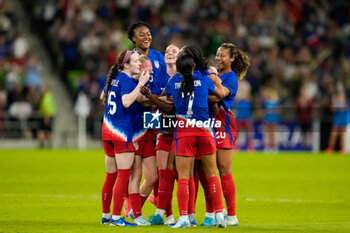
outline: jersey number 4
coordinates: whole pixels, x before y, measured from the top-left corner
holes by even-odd
[[[113,91],[109,93],[108,100],[109,114],[114,115],[116,113],[117,107],[115,100],[116,95],[114,91]],[[113,100],[112,98],[113,95]]]

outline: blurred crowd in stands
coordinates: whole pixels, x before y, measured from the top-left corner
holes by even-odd
[[[0,1],[0,137],[20,137],[24,136],[31,137],[36,137],[36,131],[26,131],[25,128],[37,128],[40,124],[40,106],[42,94],[41,95],[42,83],[42,71],[43,67],[35,53],[30,52],[30,46],[28,41],[18,26],[18,20],[15,15],[13,9],[10,8],[6,1]]]
[[[350,2],[345,0],[189,0],[174,1],[154,0],[21,0],[31,18],[33,31],[42,36],[43,42],[50,53],[53,61],[74,97],[82,90],[91,98],[91,119],[95,118],[100,109],[99,94],[104,85],[109,68],[115,63],[117,52],[133,46],[125,34],[128,24],[138,20],[144,20],[152,26],[153,43],[151,47],[164,53],[165,47],[172,42],[180,44],[194,44],[200,47],[212,64],[218,46],[223,42],[233,42],[249,54],[251,66],[244,81],[240,81],[240,86],[244,86],[236,98],[249,98],[253,109],[254,119],[264,119],[264,103],[271,100],[284,110],[280,111],[283,120],[298,120],[302,123],[311,124],[312,116],[310,109],[318,110],[317,115],[324,117],[324,121],[332,122],[332,98],[337,93],[350,94]],[[37,59],[24,51],[27,45],[19,32],[2,33],[0,41],[1,49],[1,71],[6,73],[6,77],[21,74],[25,78],[21,87],[29,90],[40,87],[40,64]],[[11,81],[0,81],[2,93],[5,87],[10,97]],[[3,52],[10,45],[13,49],[4,56],[10,57],[7,65],[3,65]],[[9,14],[1,14],[7,17],[10,24],[15,24]],[[12,65],[18,67],[14,69],[4,68]],[[27,62],[23,65],[24,56]],[[16,51],[16,43],[20,48]],[[10,25],[9,30],[15,29]],[[18,62],[9,62],[13,59]]]

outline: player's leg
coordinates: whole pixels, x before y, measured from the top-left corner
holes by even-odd
[[[158,179],[157,169],[156,160],[155,156],[150,156],[148,157],[144,157],[142,163],[142,168],[144,176],[144,180],[142,184],[140,189],[141,201],[141,206],[142,206],[152,190],[154,185]]]
[[[111,142],[105,141],[103,143],[105,154],[105,155],[106,176],[102,189],[101,197],[102,201],[103,215],[102,217],[101,224],[107,224],[109,223],[111,218],[110,209],[111,202],[113,194],[113,189],[117,176],[117,165],[114,156],[114,152],[113,145]]]
[[[234,181],[232,176],[231,167],[233,156],[233,149],[218,149],[217,152],[217,166],[219,171],[223,193],[226,203],[228,214],[226,221],[229,225],[238,225],[238,221],[236,217],[236,212],[235,205],[236,207],[235,197],[236,193]]]
[[[140,184],[142,176],[142,156],[140,155],[135,155],[135,157],[131,172],[130,180],[128,189],[129,191],[129,199],[128,197],[129,203],[131,208],[128,207],[127,209],[130,210],[125,216],[127,217],[136,218],[142,215],[141,212],[140,188]]]
[[[111,225],[116,225],[123,226],[131,224],[127,222],[121,217],[121,212],[125,196],[126,198],[128,191],[129,180],[131,173],[131,168],[133,164],[135,155],[134,149],[127,149],[126,152],[116,153],[115,156],[118,168],[118,174],[113,194],[113,212]],[[129,148],[133,146],[130,142]],[[130,152],[127,150],[131,150]]]

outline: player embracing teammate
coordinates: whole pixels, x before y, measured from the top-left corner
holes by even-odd
[[[247,56],[233,44],[225,43],[220,46],[216,55],[217,69],[202,67],[203,63],[195,53],[200,50],[193,46],[186,46],[181,50],[176,62],[177,74],[173,67],[170,73],[158,52],[149,49],[151,39],[149,25],[140,21],[129,28],[129,38],[135,43],[135,52],[127,51],[120,55],[117,66],[111,69],[104,94],[107,100],[103,126],[103,143],[105,147],[107,175],[102,192],[103,214],[102,223],[124,226],[141,225],[149,225],[142,217],[141,209],[154,184],[157,177],[158,169],[161,177],[161,192],[172,191],[174,183],[164,181],[170,173],[172,181],[177,176],[169,168],[168,156],[172,149],[175,153],[176,169],[178,177],[177,199],[180,212],[180,219],[171,227],[178,228],[189,228],[193,219],[189,219],[189,209],[194,209],[197,190],[193,191],[194,183],[190,178],[194,173],[194,159],[200,160],[200,179],[206,195],[206,216],[202,226],[208,226],[215,225],[221,228],[231,225],[239,225],[235,212],[235,188],[231,172],[231,165],[233,154],[233,148],[237,133],[237,127],[234,115],[230,112],[238,86],[238,79],[243,78],[250,64]],[[143,111],[141,103],[155,104],[162,109],[167,108],[167,112],[176,111],[176,126],[174,132],[158,132],[157,159],[149,159],[145,166],[141,166],[143,161],[135,159],[135,152],[141,148],[136,154],[143,156],[143,159],[153,156],[154,147],[148,146],[154,139],[156,132],[139,128],[135,129],[135,113],[132,106],[137,106],[138,114]],[[128,196],[130,200],[126,214],[130,217],[135,217],[135,224],[128,223],[120,215],[124,198]],[[147,71],[140,71],[140,62],[138,58],[138,53],[148,56],[152,74]],[[171,205],[171,195],[165,193],[166,201],[162,200],[161,217],[167,209],[168,216],[172,216]],[[128,187],[132,165],[137,178],[133,188]],[[148,172],[151,176],[145,175],[145,181],[139,190],[139,184],[142,167],[146,167],[144,174]],[[225,217],[222,199],[222,190],[226,201],[228,213]],[[109,214],[112,192],[114,201],[113,208],[113,216]],[[174,138],[172,148],[170,143],[160,144],[165,146],[159,146],[159,142],[168,139],[169,143]],[[167,96],[165,101],[158,97],[162,92]],[[221,179],[221,186],[215,169],[218,167]],[[170,46],[167,47],[166,56],[169,49],[179,50]],[[140,89],[147,98],[140,97]],[[124,72],[128,78],[121,81]],[[122,72],[115,76],[118,67]],[[170,56],[174,64],[176,56]],[[110,114],[115,112],[118,107],[118,115]],[[118,137],[105,137],[112,134]],[[140,134],[144,140],[140,142]]]

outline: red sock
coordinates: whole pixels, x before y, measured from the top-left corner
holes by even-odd
[[[102,201],[103,213],[110,213],[110,207],[113,194],[113,189],[117,176],[117,172],[113,173],[106,173],[106,176],[104,184],[102,188]]]
[[[128,192],[128,188],[129,180],[131,172],[131,169],[118,169],[118,174],[116,182],[113,193],[113,215],[121,215],[121,212],[124,200],[124,197],[126,197]]]
[[[168,201],[166,208],[166,216],[170,216],[173,215],[172,206],[172,195],[168,197],[170,197],[170,199]]]
[[[158,195],[157,208],[165,210],[168,202],[168,189],[169,191],[168,183],[170,183],[166,180],[171,179],[173,178],[167,175],[168,170],[162,169],[160,170],[159,171],[159,190]]]
[[[194,177],[195,190],[195,199],[194,203],[196,204],[197,196],[198,196],[199,182],[199,178],[197,166],[195,166],[194,175],[193,179]],[[195,164],[197,164],[196,162]]]
[[[128,217],[128,213],[132,210],[131,200],[129,195],[129,193],[127,198],[125,198],[124,214],[127,218]]]
[[[158,196],[159,184],[159,178],[154,185],[153,188],[153,194],[156,201],[157,201]]]
[[[217,213],[223,212],[223,208],[222,193],[220,184],[219,180],[217,176],[213,176],[208,179],[209,187],[210,191],[210,195],[212,199],[213,205],[216,212]]]
[[[193,176],[191,176],[189,180],[189,197],[188,214],[196,213],[195,212],[195,184]]]
[[[226,202],[228,214],[230,216],[234,216],[236,215],[235,210],[235,186],[234,181],[232,177],[232,174],[227,175],[221,176],[221,181],[223,193]]]
[[[138,193],[132,193],[134,194],[129,194],[129,198],[131,203],[131,205],[135,219],[140,216],[142,215],[141,208],[141,203],[140,194]]]
[[[205,197],[206,207],[206,212],[209,213],[213,213],[214,211],[214,209],[211,196],[210,193],[209,184],[205,174],[203,171],[202,171],[198,173],[200,182],[203,188]]]
[[[140,194],[141,208],[142,208],[148,197],[149,196],[144,196]]]
[[[180,212],[180,216],[186,215],[188,214],[188,210],[189,192],[189,180],[185,179],[179,179],[178,184],[177,197],[179,210]]]
[[[172,209],[172,202],[174,186],[175,178],[173,170],[167,169],[167,173],[166,173],[169,178],[170,179],[167,179],[168,192],[167,193],[167,202],[166,215],[169,216],[173,214]],[[176,175],[177,177],[177,172]]]

